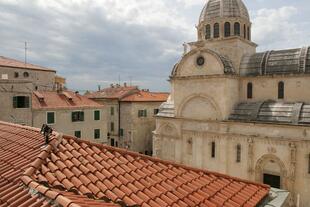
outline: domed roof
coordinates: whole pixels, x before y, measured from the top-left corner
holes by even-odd
[[[241,17],[247,19],[248,21],[250,20],[248,11],[242,0],[209,0],[203,9],[202,12],[200,16],[199,23],[218,17]]]

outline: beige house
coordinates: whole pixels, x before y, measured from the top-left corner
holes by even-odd
[[[33,91],[39,90],[50,91],[58,89],[62,89],[65,85],[65,79],[60,77],[56,76],[56,71],[44,67],[26,63],[6,57],[0,56],[0,99],[1,103],[0,112],[0,120],[10,122],[32,126],[32,113],[31,109],[32,97],[31,95]]]
[[[62,91],[58,92],[54,91],[35,91],[32,95],[32,126],[40,128],[43,124],[47,124],[59,132],[81,138],[81,137],[85,138],[89,141],[100,143],[107,143],[107,125],[104,118],[106,114],[104,108],[104,106],[97,103],[80,94],[68,91]]]
[[[185,44],[185,53],[173,69],[170,77],[171,85],[171,94],[167,102],[160,107],[160,111],[156,119],[156,129],[153,136],[153,147],[154,155],[161,158],[181,163],[267,184],[273,187],[287,190],[291,193],[288,206],[309,207],[310,202],[310,96],[308,88],[310,81],[310,52],[308,47],[294,49],[256,53],[256,44],[251,41],[251,24],[247,8],[241,0],[209,0],[201,13],[197,29],[198,33],[198,41]]]
[[[111,85],[111,87],[92,93],[87,94],[87,97],[98,102],[106,107],[107,112],[108,144],[112,146],[121,147],[145,154],[152,155],[152,132],[155,128],[155,116],[158,112],[160,105],[167,100],[168,94],[166,93],[161,93],[151,92],[147,90],[141,90],[135,86],[127,86],[125,83],[124,86],[116,85]]]

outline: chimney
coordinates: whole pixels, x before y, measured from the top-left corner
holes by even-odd
[[[127,83],[125,81],[124,83],[124,87],[127,87]]]
[[[102,86],[98,85],[98,91],[101,91],[101,87]]]

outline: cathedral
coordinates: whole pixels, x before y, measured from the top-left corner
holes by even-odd
[[[251,23],[248,11],[242,0],[209,0],[201,12],[197,29],[197,41],[184,44],[184,53],[179,62],[175,64],[170,76],[171,94],[167,102],[163,103],[156,118],[156,128],[153,135],[153,152],[156,157],[245,179],[267,184],[275,188],[290,191],[289,206],[310,207],[310,77],[310,51],[308,47],[283,50],[274,50],[256,53],[257,44],[251,41]]]

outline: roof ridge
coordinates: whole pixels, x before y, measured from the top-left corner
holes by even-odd
[[[5,125],[15,127],[17,127],[21,129],[24,129],[36,132],[39,132],[42,131],[38,128],[25,125],[22,125],[13,123],[0,121],[0,125]]]
[[[155,162],[169,165],[173,165],[175,167],[179,167],[184,169],[193,171],[197,173],[200,173],[213,174],[213,175],[228,179],[232,179],[249,184],[259,185],[262,187],[268,187],[270,186],[260,183],[258,183],[251,181],[235,177],[220,173],[207,170],[187,166],[183,164],[179,164],[171,161],[163,160],[160,159],[135,152],[124,149],[114,147],[102,144],[95,143],[85,140],[78,139],[75,137],[67,135],[63,135],[64,140],[65,139],[73,139],[75,142],[88,144],[88,145],[97,147],[100,149],[104,149],[114,151],[119,153],[123,155],[129,155],[133,156],[137,158],[138,157]]]

